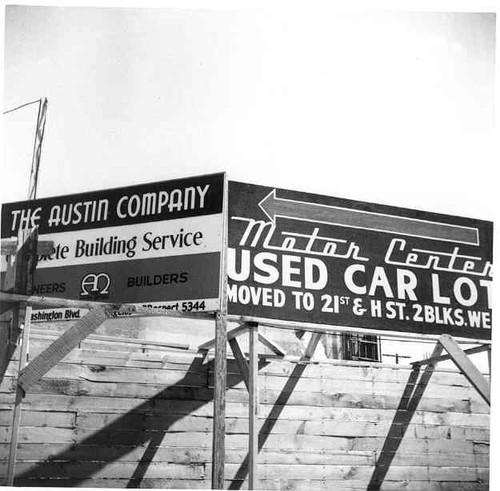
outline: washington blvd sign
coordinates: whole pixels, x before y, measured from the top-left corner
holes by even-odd
[[[474,339],[491,339],[492,236],[493,224],[489,222],[272,188],[230,181],[229,188],[228,310],[230,314],[261,320],[274,320],[430,334],[447,334]]]

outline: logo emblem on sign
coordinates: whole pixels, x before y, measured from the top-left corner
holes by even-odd
[[[96,274],[92,273],[88,274],[82,279],[81,284],[80,298],[91,299],[103,299],[108,298],[109,294],[109,289],[111,281],[109,275],[103,272]]]

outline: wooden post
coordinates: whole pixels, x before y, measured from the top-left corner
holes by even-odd
[[[487,353],[488,357],[488,363],[490,379],[490,385],[491,383],[491,345],[488,345]]]
[[[258,335],[258,323],[248,322],[249,334],[249,490],[258,489],[258,468],[257,464],[258,454],[258,423],[259,401],[258,370],[258,351],[257,347]]]
[[[20,385],[17,383],[15,401],[13,413],[13,421],[11,431],[11,438],[8,463],[6,486],[13,486],[18,443],[22,404],[22,400],[24,396],[24,392]],[[28,358],[29,348],[29,340],[31,316],[32,307],[23,303],[19,307],[19,321],[24,324],[22,338],[21,351],[19,361],[19,373],[24,367]]]
[[[228,197],[228,186],[227,177],[225,173],[224,178],[223,207],[223,227],[222,250],[220,266],[220,299],[219,310],[216,315],[215,330],[215,353],[214,368],[215,372],[214,385],[214,406],[212,450],[212,489],[223,489],[224,485],[225,455],[225,418],[227,367],[227,263],[228,225],[227,221]]]
[[[38,230],[18,230],[17,255],[15,259],[14,282],[14,293],[32,294],[34,275],[37,262],[38,236]],[[40,100],[37,121],[32,163],[28,193],[28,200],[36,198],[41,153],[47,105],[47,99]],[[32,306],[24,302],[20,302],[14,309],[12,320],[14,333],[22,327],[22,340],[19,364],[19,374],[28,360],[28,348]],[[12,487],[14,480],[15,468],[22,403],[25,391],[16,383],[16,396],[13,414],[13,422],[11,432],[11,439],[7,472],[7,485]],[[6,276],[6,283],[11,280]]]
[[[37,253],[38,231],[34,230],[20,230],[18,234],[17,249],[15,259],[12,265],[12,275],[9,281],[13,281],[13,293],[31,294],[33,289],[33,281],[37,260]],[[21,350],[19,365],[19,373],[27,362],[29,336],[31,316],[31,306],[25,302],[20,302],[13,310],[12,323],[14,338],[9,341],[14,344],[22,333]],[[22,400],[24,396],[24,392],[17,382],[16,387],[16,396],[13,411],[13,421],[11,431],[11,438],[7,471],[7,485],[12,487],[14,479],[18,439],[22,406]],[[8,363],[9,359],[4,362]]]
[[[224,485],[225,442],[225,406],[227,354],[227,325],[226,316],[222,313],[218,312],[216,316],[215,337],[215,352],[214,369],[215,373],[214,386],[214,408],[213,431],[212,466],[212,489],[223,489]]]

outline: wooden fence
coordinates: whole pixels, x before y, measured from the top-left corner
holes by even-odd
[[[328,360],[304,364],[261,357],[259,375],[260,392],[258,477],[261,489],[348,490],[384,489],[391,490],[488,490],[489,452],[489,407],[459,372],[438,369],[426,380],[426,370],[414,371],[408,367]],[[29,486],[141,487],[154,488],[210,488],[213,399],[213,361],[192,350],[180,350],[161,346],[161,342],[136,341],[158,320],[151,319],[139,329],[129,318],[129,340],[118,327],[120,320],[86,340],[38,382],[23,401],[15,485]],[[235,361],[228,360],[226,427],[225,488],[248,489],[248,393]],[[18,354],[8,367],[0,388],[0,479],[6,472]],[[59,334],[48,329],[63,329],[63,324],[33,329],[30,344],[32,358]]]

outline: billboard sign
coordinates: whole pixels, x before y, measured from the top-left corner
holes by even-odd
[[[493,223],[485,221],[400,208],[229,181],[228,224],[228,312],[233,315],[260,320],[274,320],[425,334],[447,334],[474,339],[491,339],[491,304]]]
[[[220,283],[223,240],[223,203],[225,174],[221,173],[120,188],[2,205],[1,238],[16,236],[18,229],[38,226],[40,240],[54,240],[54,249],[51,255],[39,256],[35,274],[33,294],[81,300],[138,304],[179,311],[214,311],[220,308]],[[39,313],[35,320],[62,320],[73,315],[69,309],[51,309],[47,316]]]

